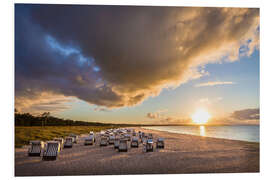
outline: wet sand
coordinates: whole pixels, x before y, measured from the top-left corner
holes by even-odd
[[[28,157],[27,152],[27,146],[15,150],[15,176],[46,176],[69,175],[110,175],[139,174],[170,174],[193,173],[229,173],[252,172],[259,172],[259,143],[230,140],[187,135],[135,128],[136,131],[141,130],[145,132],[153,134],[154,140],[158,137],[165,137],[165,149],[158,149],[154,148],[154,152],[145,153],[142,149],[142,144],[137,148],[129,148],[127,152],[119,152],[113,148],[113,144],[103,148],[99,146],[99,138],[94,146],[85,146],[83,145],[85,135],[80,136],[78,143],[74,145],[71,149],[62,149],[56,161],[42,161],[41,157]]]

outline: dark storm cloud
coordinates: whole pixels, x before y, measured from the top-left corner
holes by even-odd
[[[260,119],[260,109],[256,108],[258,109],[246,109],[235,111],[232,113],[231,117],[238,120],[256,120]]]
[[[216,61],[225,56],[229,61],[237,60],[240,46],[246,46],[247,54],[251,54],[258,44],[259,9],[203,8],[146,7],[102,6],[76,6],[54,5],[16,5],[15,28],[15,49],[16,99],[39,97],[39,93],[46,92],[57,95],[72,96],[94,104],[111,108],[136,105],[150,96],[157,96],[163,88],[176,87],[182,83],[194,78],[198,78],[204,74],[196,70],[197,66]]]

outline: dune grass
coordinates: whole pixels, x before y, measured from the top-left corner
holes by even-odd
[[[109,126],[44,126],[46,127],[36,126],[29,127],[23,126],[15,126],[15,148],[19,148],[23,146],[24,145],[28,145],[30,140],[39,140],[46,141],[51,140],[56,137],[63,137],[67,136],[71,133],[78,134],[76,135],[88,133],[91,131],[97,132],[103,130],[108,129],[113,127]]]

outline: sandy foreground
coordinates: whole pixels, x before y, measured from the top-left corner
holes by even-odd
[[[259,172],[259,143],[255,143],[231,140],[220,139],[196,136],[172,133],[136,128],[136,131],[140,130],[149,133],[153,133],[154,140],[158,137],[165,137],[165,149],[154,149],[154,152],[145,153],[142,149],[142,144],[137,148],[129,148],[127,152],[119,152],[113,148],[113,144],[103,148],[99,146],[99,138],[94,146],[84,146],[83,142],[86,135],[81,135],[78,144],[76,144],[70,149],[62,149],[56,161],[42,161],[42,157],[28,157],[27,152],[27,146],[21,148],[15,149],[15,176],[46,176],[69,175],[113,175],[136,174],[169,174],[192,173],[224,173],[255,172]]]

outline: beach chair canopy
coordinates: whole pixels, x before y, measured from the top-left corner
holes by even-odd
[[[107,137],[103,137],[105,136],[101,137],[101,140],[107,140]]]
[[[31,143],[29,144],[36,145],[40,145],[44,142],[38,140],[34,140],[29,142]]]
[[[55,138],[52,140],[60,142],[61,143],[63,143],[63,138]]]
[[[120,143],[127,143],[127,140],[125,139],[120,139]]]
[[[133,141],[138,141],[139,139],[137,137],[133,137],[132,140]]]
[[[66,137],[65,141],[68,142],[73,142],[74,140],[74,138],[72,137]]]

